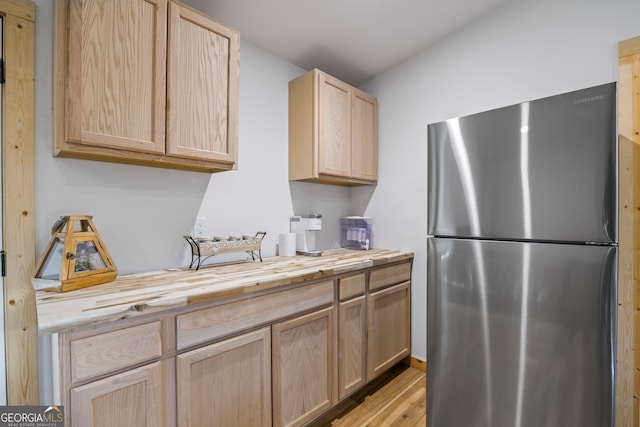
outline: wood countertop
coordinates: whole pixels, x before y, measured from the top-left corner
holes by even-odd
[[[219,298],[256,292],[273,288],[414,258],[413,252],[377,249],[363,251],[336,249],[325,251],[321,257],[309,257],[305,256],[264,258],[263,262],[251,261],[232,264],[202,266],[200,270],[186,269],[175,269],[125,275],[112,282],[63,293],[36,291],[37,320],[39,333],[54,333],[81,326],[97,324],[190,305]]]

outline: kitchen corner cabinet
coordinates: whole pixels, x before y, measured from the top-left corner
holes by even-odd
[[[212,172],[236,168],[239,64],[239,33],[232,29],[178,2],[163,0],[113,0],[102,2],[83,0],[60,0],[56,7],[56,89],[55,112],[56,131],[54,156]]]
[[[319,70],[315,69],[289,82],[289,179],[345,185],[374,184],[377,180],[377,99]]]

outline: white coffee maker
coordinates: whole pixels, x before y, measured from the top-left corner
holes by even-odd
[[[301,215],[290,217],[290,231],[296,234],[296,250],[297,254],[311,256],[319,256],[323,253],[315,248],[315,233],[322,229],[322,215],[314,212],[313,214]]]

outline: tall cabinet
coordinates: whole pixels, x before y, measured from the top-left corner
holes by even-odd
[[[56,35],[56,94],[55,109],[57,129],[54,154],[58,156],[205,171],[229,170],[237,166],[237,125],[239,65],[239,33],[207,16],[180,3],[166,0],[115,0],[100,2],[85,0],[61,0],[57,2]]]
[[[341,81],[319,70],[315,69],[289,82],[289,179],[346,185],[373,184],[377,181],[377,100],[368,94]]]

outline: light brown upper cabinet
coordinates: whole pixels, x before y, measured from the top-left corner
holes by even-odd
[[[377,99],[321,71],[315,69],[289,82],[289,179],[348,185],[375,184],[377,177]]]
[[[183,4],[166,0],[62,0],[57,2],[56,35],[56,133],[54,154],[58,156],[211,172],[233,169],[237,167],[237,127],[240,36],[238,32]]]

